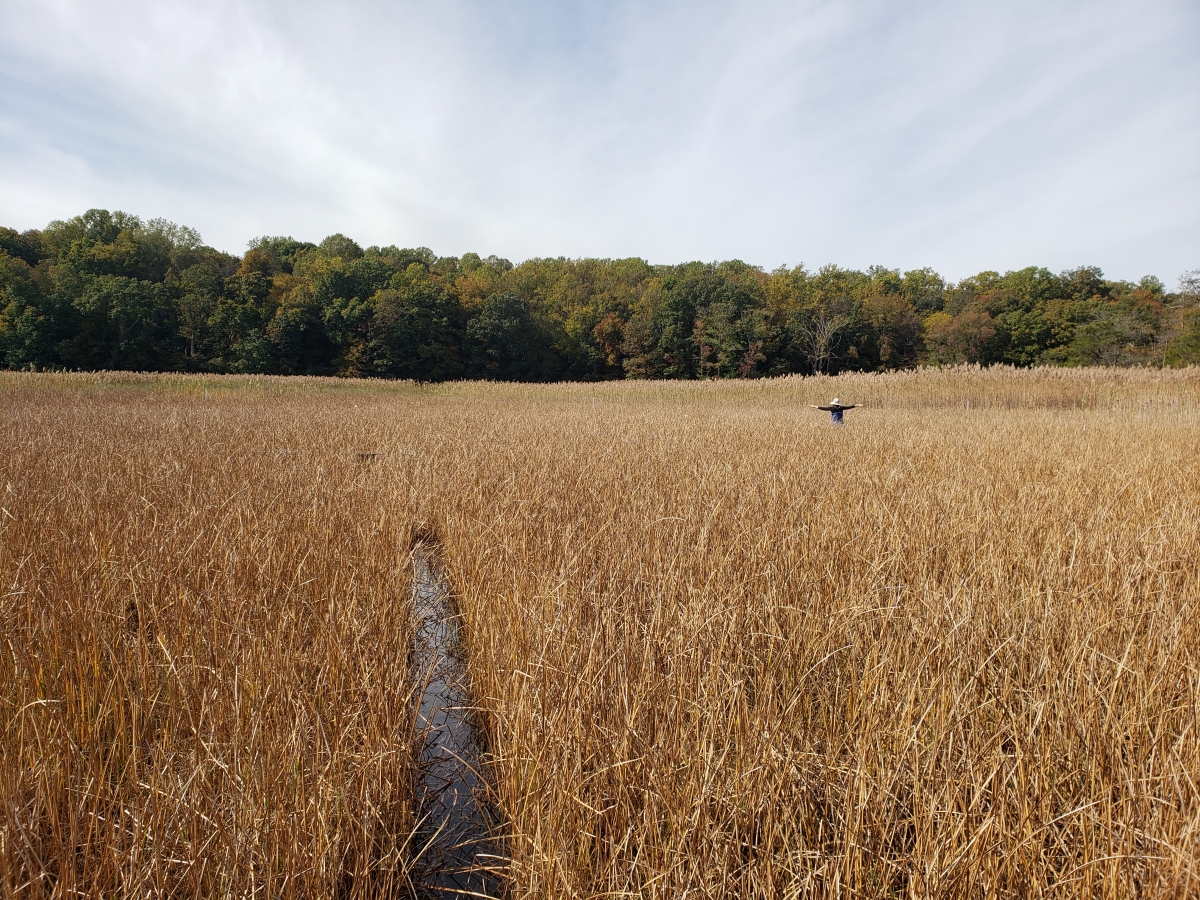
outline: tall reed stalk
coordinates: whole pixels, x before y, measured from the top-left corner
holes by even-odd
[[[414,751],[407,552],[410,528],[403,492],[344,452],[355,434],[341,411],[251,398],[173,400],[140,392],[96,396],[34,384],[32,395],[10,388],[3,396],[4,453],[0,478],[0,585],[0,894],[23,896],[392,896],[410,890]]]
[[[414,534],[436,536],[460,605],[473,696],[487,741],[492,800],[506,827],[514,897],[1197,897],[1200,881],[1200,372],[958,370],[739,383],[570,385],[379,385],[361,382],[106,375],[0,376],[4,448],[0,521],[0,885],[18,895],[406,896],[413,888],[414,687],[406,663],[412,628],[405,559]],[[838,429],[807,405],[835,396],[861,404]]]

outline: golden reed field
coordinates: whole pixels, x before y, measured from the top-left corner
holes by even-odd
[[[455,593],[495,827],[510,861],[501,867],[510,898],[1200,897],[1200,371],[946,369],[886,375],[739,382],[425,386],[312,379],[0,374],[0,726],[0,892],[21,897],[406,897],[420,892],[417,679],[411,670],[413,542],[434,546]],[[860,402],[838,429],[808,403]]]

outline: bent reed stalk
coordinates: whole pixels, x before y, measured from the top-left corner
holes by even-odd
[[[2,547],[4,653],[3,878],[32,894],[95,885],[240,895],[268,882],[281,897],[332,891],[402,894],[412,778],[412,710],[402,658],[411,614],[397,556],[415,531],[437,534],[457,598],[496,808],[507,823],[513,897],[1190,897],[1200,892],[1200,372],[967,370],[708,384],[350,386],[335,392],[282,378],[268,391],[210,377],[164,391],[106,376],[3,377],[7,484]],[[863,404],[836,430],[806,405],[836,396]]]

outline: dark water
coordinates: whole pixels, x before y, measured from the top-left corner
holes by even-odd
[[[418,544],[413,553],[416,630],[412,663],[418,680],[426,685],[420,703],[418,726],[425,734],[418,791],[422,821],[417,848],[423,895],[430,897],[502,897],[502,882],[496,873],[505,867],[497,844],[489,838],[492,830],[480,775],[481,746],[472,723],[465,666],[458,639],[458,619],[453,598],[435,553],[428,545]]]

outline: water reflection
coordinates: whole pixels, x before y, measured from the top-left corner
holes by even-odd
[[[475,896],[502,897],[501,881],[495,872],[504,867],[496,843],[488,837],[491,831],[479,773],[481,748],[471,721],[465,664],[460,652],[457,615],[452,594],[432,547],[419,543],[412,554],[414,568],[413,591],[416,622],[412,664],[417,678],[426,685],[420,701],[418,728],[425,732],[418,788],[419,811],[423,820],[418,843],[422,893],[431,897]]]

